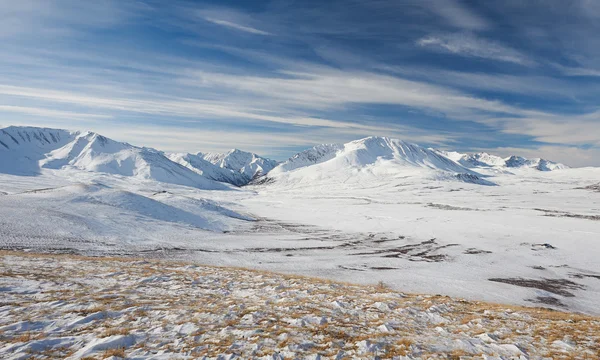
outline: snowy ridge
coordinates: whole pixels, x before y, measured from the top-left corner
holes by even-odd
[[[321,144],[323,145],[318,145],[294,155],[286,161],[276,167],[276,172],[290,171],[298,168],[316,164],[330,160],[335,157],[336,153],[344,148],[344,144]]]
[[[489,153],[483,153],[465,154],[459,161],[460,164],[466,167],[491,166],[505,166],[505,160],[498,156],[488,154]]]
[[[226,169],[242,174],[245,178],[245,184],[246,183],[258,176],[265,175],[275,167],[278,163],[277,161],[265,158],[253,153],[242,151],[237,149],[233,149],[228,152],[223,154],[219,153],[198,153],[197,156],[201,157],[205,160],[221,168]]]
[[[228,186],[202,176],[168,159],[159,151],[148,148],[141,148],[125,143],[118,142],[92,132],[71,132],[64,130],[24,127],[10,127],[0,130],[2,153],[2,160],[0,167],[0,172],[21,175],[36,175],[43,169],[75,169],[122,176],[133,177],[144,180],[152,180],[210,190],[229,190]]]
[[[272,182],[296,184],[301,183],[306,185],[311,181],[322,183],[326,182],[331,183],[363,183],[370,179],[374,181],[384,181],[405,176],[426,176],[444,180],[460,181],[488,185],[493,184],[480,178],[479,174],[458,164],[440,153],[420,146],[400,140],[383,137],[369,137],[344,144],[331,144],[317,146],[296,155],[272,170],[267,176]]]
[[[56,169],[67,167],[73,167],[77,169],[138,178],[176,184],[211,190],[227,190],[227,186],[201,176],[185,167],[170,160],[157,150],[146,148],[139,148],[126,143],[118,142],[92,132],[87,132],[77,136],[74,141],[49,153],[46,158],[40,162],[42,167]]]
[[[60,129],[39,128],[33,127],[22,127],[10,126],[0,130],[0,151],[14,150],[18,149],[22,151],[26,149],[38,149],[41,151],[58,147],[63,145],[67,142],[72,140],[78,133]]]

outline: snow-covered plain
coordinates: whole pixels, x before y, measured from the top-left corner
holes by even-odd
[[[319,146],[295,156],[244,188],[214,182],[156,152],[164,169],[176,166],[166,179],[153,177],[153,172],[127,173],[86,168],[61,152],[46,148],[34,153],[40,166],[33,172],[6,171],[18,165],[10,139],[1,138],[12,149],[0,153],[0,209],[0,244],[3,249],[107,255],[126,255],[183,259],[205,264],[242,266],[370,284],[382,281],[395,289],[417,293],[440,294],[511,304],[548,307],[600,315],[600,193],[598,187],[600,168],[567,169],[559,164],[539,166],[550,162],[538,160],[521,167],[493,157],[494,164],[481,163],[487,158],[479,155],[477,164],[464,164],[434,150],[386,138],[369,138],[346,144]],[[43,166],[58,158],[69,160],[65,166]],[[181,178],[192,179],[196,176],[203,177],[191,186]],[[84,164],[97,164],[97,157],[91,157]],[[144,148],[126,148],[139,154]],[[119,165],[121,158],[113,158],[112,165]],[[144,163],[153,169],[157,162]]]

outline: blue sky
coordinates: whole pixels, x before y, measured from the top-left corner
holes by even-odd
[[[29,125],[96,131],[115,139],[171,151],[222,151],[235,146],[281,160],[314,144],[347,141],[371,135],[389,136],[443,149],[545,157],[575,166],[600,164],[600,0],[494,0],[482,1],[440,0],[216,1],[102,0],[92,1],[0,0],[0,126]]]

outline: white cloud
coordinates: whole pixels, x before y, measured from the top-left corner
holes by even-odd
[[[417,45],[422,47],[467,57],[474,57],[498,61],[509,62],[532,67],[535,63],[525,55],[514,49],[505,46],[499,43],[478,37],[470,33],[451,33],[453,34],[432,35],[421,38],[417,41]]]
[[[30,107],[16,106],[6,105],[0,105],[0,113],[4,112],[13,113],[18,113],[30,115],[48,117],[70,119],[105,119],[112,118],[112,116],[108,115],[88,113],[82,113],[67,111],[63,111],[51,109],[44,108]]]
[[[7,0],[0,0],[0,37],[26,36],[45,37],[51,37],[73,35],[80,31],[91,28],[106,28],[115,26],[124,22],[129,18],[138,14],[142,4],[133,2],[126,4],[116,0],[81,1],[75,0],[48,1],[44,0],[21,0],[17,1]]]
[[[209,22],[219,25],[234,29],[245,32],[254,34],[263,35],[272,35],[271,33],[251,27],[238,24],[229,21],[223,20],[207,17],[203,18]]]
[[[478,98],[465,93],[445,87],[376,73],[316,68],[313,72],[282,72],[282,76],[241,76],[217,73],[195,72],[185,80],[186,84],[209,88],[225,87],[243,94],[257,96],[270,99],[276,99],[278,103],[313,109],[339,108],[352,104],[395,104],[420,109],[441,112],[453,117],[471,117],[477,112],[496,112],[514,114],[521,113],[520,109],[495,101]]]
[[[532,112],[522,117],[496,118],[483,119],[482,122],[498,128],[504,133],[530,136],[540,142],[555,144],[588,145],[600,146],[600,111],[578,115],[557,115],[538,112],[539,113]]]
[[[555,64],[555,67],[559,68],[562,72],[564,74],[568,76],[583,76],[596,77],[600,77],[600,70],[588,68],[580,67],[568,67]]]
[[[485,19],[472,11],[458,1],[454,0],[445,0],[441,1],[431,0],[422,0],[424,5],[428,6],[428,9],[444,19],[450,24],[458,28],[470,30],[483,30],[489,28],[490,26],[489,22]]]

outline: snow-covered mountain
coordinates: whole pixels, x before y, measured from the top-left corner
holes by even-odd
[[[532,168],[541,171],[551,171],[565,169],[569,167],[565,165],[548,160],[539,158],[528,159],[518,156],[512,156],[505,159],[505,166],[511,168]]]
[[[40,169],[38,162],[45,158],[45,154],[51,151],[66,145],[77,137],[79,133],[65,130],[30,127],[21,127],[11,126],[0,130],[0,172],[19,175],[34,175],[39,173]]]
[[[37,175],[43,169],[75,169],[133,177],[206,189],[227,189],[226,183],[242,186],[260,177],[257,182],[286,179],[304,183],[328,181],[333,182],[357,176],[349,182],[361,181],[362,177],[367,176],[382,180],[414,174],[426,175],[430,178],[449,179],[482,184],[491,184],[481,176],[485,169],[491,169],[496,172],[522,168],[549,171],[568,168],[564,165],[543,159],[528,159],[516,156],[504,158],[486,153],[467,154],[429,149],[399,140],[382,137],[369,137],[344,144],[322,144],[299,153],[280,164],[256,154],[235,149],[226,153],[168,154],[149,148],[143,148],[112,140],[92,132],[76,132],[67,130],[14,126],[0,130],[0,172],[19,175]]]
[[[24,127],[9,127],[0,131],[2,152],[0,166],[1,172],[22,175],[35,175],[42,169],[58,169],[69,168],[131,177],[193,187],[210,190],[225,190],[230,188],[226,185],[202,176],[177,163],[170,160],[161,152],[148,148],[141,148],[125,143],[118,142],[92,132],[72,132],[64,130]]]
[[[226,153],[213,153],[197,154],[205,160],[224,169],[228,169],[241,174],[247,179],[246,183],[258,176],[265,175],[275,167],[278,163],[277,161],[265,158],[253,153],[242,151],[237,149],[233,149]]]
[[[293,185],[302,184],[345,183],[372,184],[373,181],[387,182],[408,176],[423,176],[439,179],[449,179],[488,185],[493,184],[482,179],[478,173],[466,168],[452,160],[433,150],[399,140],[382,137],[369,137],[344,144],[331,144],[317,146],[296,155],[272,170],[267,176],[270,182]]]
[[[246,185],[251,179],[249,177],[242,173],[225,168],[220,167],[204,159],[201,154],[177,153],[174,153],[167,155],[171,160],[186,167],[195,172],[207,178],[217,181],[229,183],[238,186]]]
[[[467,153],[467,154],[450,151],[446,151],[434,150],[438,153],[468,168],[529,168],[541,171],[551,171],[565,169],[569,167],[565,165],[548,160],[539,158],[529,159],[515,155],[505,158],[483,152],[477,153]]]
[[[197,173],[212,180],[229,183],[238,186],[242,186],[247,184],[256,177],[266,174],[277,165],[276,161],[265,158],[253,153],[241,151],[242,150],[234,149],[226,153],[199,153],[195,154],[185,153],[177,153],[169,154],[168,157],[173,161],[184,166]]]
[[[277,168],[279,172],[284,171],[290,171],[298,168],[316,164],[330,160],[336,156],[337,152],[344,149],[344,144],[321,144],[301,152],[293,156],[278,166]]]

